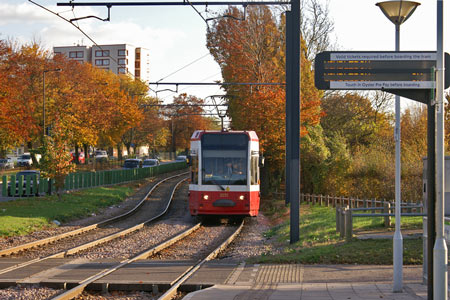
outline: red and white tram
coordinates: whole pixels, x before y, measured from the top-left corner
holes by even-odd
[[[258,215],[260,200],[260,186],[259,167],[260,163],[259,152],[259,141],[255,131],[195,131],[191,138],[190,158],[191,172],[191,181],[189,187],[189,207],[191,215],[247,215],[254,216]]]

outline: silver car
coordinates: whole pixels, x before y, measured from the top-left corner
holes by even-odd
[[[14,168],[14,164],[12,160],[10,158],[6,158],[4,159],[0,159],[0,169],[10,169]]]
[[[158,159],[145,159],[143,162],[142,166],[143,168],[147,167],[151,167],[160,165],[160,163]]]

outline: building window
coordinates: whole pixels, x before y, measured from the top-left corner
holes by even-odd
[[[84,55],[83,51],[70,51],[69,54],[69,58],[83,58],[84,56]]]
[[[108,57],[109,55],[109,50],[96,50],[95,52],[95,56],[98,57]]]
[[[126,65],[127,63],[127,59],[123,58],[119,58],[118,60],[118,64],[121,65]]]
[[[119,51],[118,49],[118,56],[126,56],[128,55],[128,51],[124,49],[120,49]]]
[[[118,73],[121,74],[126,74],[127,73],[127,69],[124,67],[119,67],[118,69]]]
[[[54,55],[61,55],[61,52],[54,52]]]
[[[109,59],[96,59],[95,61],[95,65],[98,66],[108,66],[109,64]]]
[[[141,78],[140,77],[140,70],[136,70],[135,73],[135,77]]]

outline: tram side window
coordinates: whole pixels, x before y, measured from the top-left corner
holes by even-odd
[[[198,184],[198,157],[196,156],[191,156],[191,162],[192,160],[191,167],[191,183],[194,184]]]
[[[251,159],[251,185],[257,185],[259,181],[258,163],[258,156],[252,156]]]

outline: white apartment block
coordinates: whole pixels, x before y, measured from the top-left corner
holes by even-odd
[[[69,58],[81,62],[88,62],[101,69],[108,70],[116,74],[129,74],[145,82],[149,82],[150,78],[149,69],[149,50],[144,48],[136,47],[126,44],[116,44],[112,45],[95,45],[91,47],[83,46],[71,46],[53,47],[54,55],[59,54],[64,55]]]

